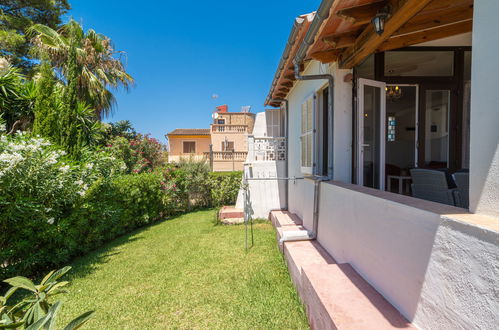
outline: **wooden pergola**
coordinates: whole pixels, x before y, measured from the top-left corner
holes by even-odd
[[[314,42],[308,49],[307,58],[317,60],[323,63],[338,62],[340,68],[350,69],[359,64],[372,53],[387,51],[472,31],[473,7],[473,0],[336,0],[331,7],[329,15],[319,29]],[[271,93],[273,98],[284,98],[292,87],[295,79],[292,60],[308,29],[308,25],[301,29],[296,41],[295,46],[286,62],[286,69],[281,73],[277,85]],[[371,20],[382,8],[389,8],[390,14],[386,21],[383,33],[379,35],[375,31]]]

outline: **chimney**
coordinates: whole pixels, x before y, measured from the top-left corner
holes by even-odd
[[[217,112],[222,113],[227,113],[228,111],[228,105],[223,105],[216,107],[217,111]]]

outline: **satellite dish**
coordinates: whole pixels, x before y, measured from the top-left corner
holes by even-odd
[[[250,112],[251,106],[242,106],[241,108],[241,112],[246,113]]]
[[[218,112],[214,112],[212,115],[213,120],[214,119],[217,119],[219,116]]]

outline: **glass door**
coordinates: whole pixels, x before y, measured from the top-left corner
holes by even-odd
[[[437,169],[450,167],[450,157],[451,131],[450,127],[451,115],[451,90],[445,89],[426,89],[424,95],[424,112],[423,114],[425,123],[424,128],[424,134],[422,137],[424,140],[424,150],[423,167]]]
[[[358,107],[357,130],[357,183],[364,186],[382,190],[384,190],[385,164],[385,135],[386,103],[385,92],[386,84],[382,82],[365,79],[358,79]]]
[[[385,167],[387,176],[409,176],[409,169],[417,167],[417,140],[418,134],[417,130],[418,122],[417,118],[418,114],[418,85],[398,84],[388,84],[386,90],[386,165]]]

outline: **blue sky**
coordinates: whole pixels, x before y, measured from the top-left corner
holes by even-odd
[[[68,16],[82,23],[85,29],[91,28],[110,37],[118,50],[127,52],[127,70],[136,79],[136,86],[129,92],[116,92],[118,105],[114,115],[107,121],[130,120],[139,132],[148,133],[164,142],[164,134],[176,128],[208,128],[211,120],[211,113],[216,105],[228,104],[231,111],[238,111],[243,105],[252,105],[252,112],[263,111],[263,104],[295,17],[301,14],[317,10],[321,0],[312,0],[192,1],[71,0],[72,9]],[[219,94],[217,101],[212,99],[213,94]]]

